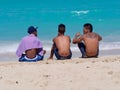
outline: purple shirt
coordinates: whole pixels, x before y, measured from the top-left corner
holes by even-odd
[[[27,50],[35,48],[43,48],[42,45],[42,44],[38,38],[33,34],[30,34],[30,35],[23,38],[16,52],[16,55],[19,57],[21,57],[23,53]],[[42,51],[40,52],[38,53],[43,56],[43,51]]]

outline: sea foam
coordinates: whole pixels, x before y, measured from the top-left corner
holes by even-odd
[[[8,42],[10,43],[5,42],[5,43],[0,44],[0,54],[11,53],[15,53],[19,44],[19,42],[10,42],[12,43]],[[100,48],[99,46],[100,50],[113,50],[120,49],[120,42],[100,42]],[[50,41],[42,41],[44,49],[48,51],[50,51],[52,46],[52,42]],[[76,52],[80,50],[78,48],[77,45],[75,45],[71,44],[71,50]]]
[[[71,11],[72,14],[79,16],[82,14],[87,14],[91,11],[87,10],[74,10],[76,11]]]

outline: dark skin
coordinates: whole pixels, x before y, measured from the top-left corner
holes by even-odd
[[[53,39],[53,45],[52,45],[50,57],[47,59],[53,59],[54,51],[55,48],[59,49],[58,50],[59,55],[62,56],[68,56],[70,53],[70,43],[71,41],[69,36],[65,36],[64,34],[58,33],[58,36]]]
[[[29,59],[34,59],[32,58],[37,57],[35,56],[39,54],[39,52],[44,51],[44,55],[46,52],[46,51],[42,49],[44,48],[32,48],[34,49],[30,49],[25,51],[26,57],[31,58]],[[34,34],[37,38],[37,32],[33,32],[32,34]]]
[[[91,31],[85,28],[84,29],[84,35],[83,35],[79,38],[74,38],[73,40],[73,44],[77,44],[81,42],[82,41],[84,41],[84,43],[86,47],[86,55],[89,56],[95,56],[97,53],[99,46],[99,41],[103,40],[102,39],[102,37],[98,34],[91,32],[89,32]],[[77,32],[77,34],[78,34],[78,33]]]

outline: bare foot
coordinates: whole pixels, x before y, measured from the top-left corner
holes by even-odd
[[[43,54],[46,54],[46,50],[43,50]]]
[[[54,58],[50,57],[46,60],[54,60],[52,59]]]

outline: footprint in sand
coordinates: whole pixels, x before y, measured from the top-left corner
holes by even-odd
[[[2,77],[1,75],[0,80],[4,78]]]
[[[85,67],[88,68],[90,68],[90,66]]]
[[[115,84],[119,84],[119,81],[115,81]]]
[[[109,62],[106,58],[105,62],[108,63]]]
[[[74,63],[77,64],[79,64],[79,62]]]
[[[113,73],[113,71],[109,71],[108,74],[108,75],[112,75]]]
[[[20,82],[16,81],[16,85],[17,84]]]
[[[92,61],[92,63],[95,63],[97,61]]]
[[[49,64],[49,62],[46,62],[46,64]]]
[[[49,75],[43,75],[43,77],[47,77],[46,78],[51,76]]]

